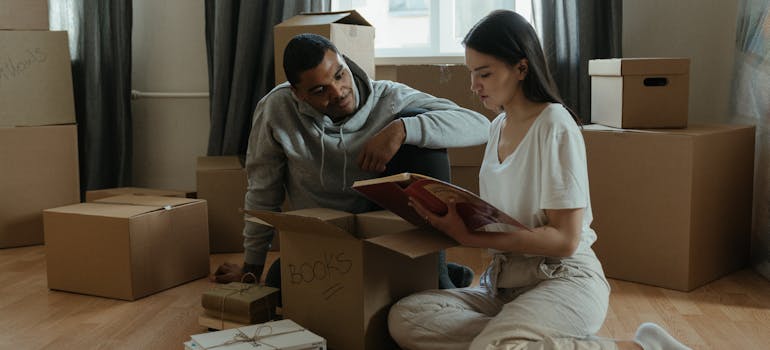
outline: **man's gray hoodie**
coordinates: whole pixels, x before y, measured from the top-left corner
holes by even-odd
[[[428,148],[461,147],[482,144],[487,141],[490,122],[483,115],[460,107],[446,99],[437,98],[399,83],[390,81],[371,81],[354,62],[345,59],[352,73],[357,91],[358,109],[354,114],[336,123],[304,102],[296,98],[288,83],[279,84],[259,102],[255,110],[246,159],[246,169],[248,177],[248,189],[245,199],[245,209],[279,211],[287,193],[292,209],[322,207],[357,213],[373,210],[373,205],[350,187],[354,181],[379,177],[378,173],[362,171],[355,162],[358,153],[368,140],[392,121],[397,113],[408,108],[422,108],[430,111],[419,115],[402,119],[406,132],[405,144]],[[245,262],[263,266],[273,233],[269,227],[247,222],[244,231]]]

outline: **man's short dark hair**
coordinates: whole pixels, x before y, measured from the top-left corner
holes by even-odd
[[[300,74],[317,66],[323,59],[328,49],[338,54],[337,48],[326,38],[316,34],[305,33],[294,36],[289,42],[284,50],[283,63],[283,68],[286,76],[291,85],[295,87],[299,80]]]

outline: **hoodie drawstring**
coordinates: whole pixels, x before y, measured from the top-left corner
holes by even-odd
[[[341,144],[343,151],[343,183],[342,190],[345,191],[347,186],[346,183],[346,175],[347,169],[346,171],[347,163],[347,148],[345,144],[344,135],[341,127],[339,131],[340,136]]]
[[[319,178],[320,182],[322,188],[324,188],[324,178],[323,176],[325,160],[325,153],[324,140],[323,140],[325,133],[325,125],[321,124],[321,132],[320,136],[321,150],[321,162]]]

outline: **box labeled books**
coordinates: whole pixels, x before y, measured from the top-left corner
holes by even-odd
[[[311,332],[289,319],[271,322],[238,328],[200,334],[192,335],[190,341],[184,343],[185,349],[194,349],[241,350],[257,348],[267,350],[273,349],[280,350],[326,350],[326,340]]]
[[[212,289],[203,293],[201,302],[207,316],[224,321],[231,321],[240,323],[251,324],[265,322],[273,319],[275,308],[278,303],[278,289],[261,285],[236,282],[232,282],[224,285],[219,285]]]

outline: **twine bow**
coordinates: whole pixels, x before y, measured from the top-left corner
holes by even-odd
[[[273,328],[269,325],[261,325],[254,330],[254,334],[251,336],[249,336],[239,329],[236,329],[236,333],[232,339],[220,344],[209,347],[206,349],[212,349],[220,347],[227,346],[240,343],[250,343],[256,347],[260,345],[259,343],[262,339],[274,336],[299,332],[305,331],[305,329],[301,327],[297,329],[284,331],[283,332],[273,333]],[[260,334],[263,329],[268,329],[268,333],[264,335]]]
[[[241,281],[241,285],[234,288],[230,288],[226,285],[220,288],[227,290],[231,290],[231,292],[225,295],[222,299],[220,307],[220,321],[221,329],[224,330],[225,329],[224,322],[225,309],[225,305],[227,298],[236,294],[242,294],[247,291],[254,287],[259,286],[256,284],[247,284],[242,282],[246,279],[246,277],[250,276],[256,280],[254,281],[258,281],[253,273],[247,272],[242,276]],[[265,302],[267,303],[267,312],[268,320],[272,320],[273,316],[272,309],[269,304],[269,298],[265,298]]]

